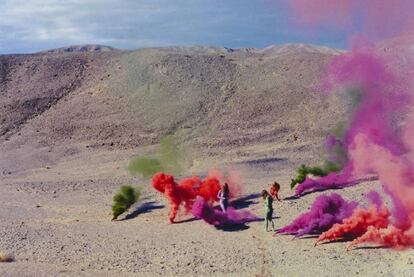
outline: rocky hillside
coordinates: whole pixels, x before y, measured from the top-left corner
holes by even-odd
[[[291,44],[260,49],[232,49],[216,47],[181,47],[146,49],[134,51],[85,51],[92,48],[75,47],[70,51],[52,51],[27,55],[0,55],[0,142],[14,141],[20,145],[30,143],[46,146],[81,144],[87,147],[119,149],[129,149],[158,142],[161,137],[172,133],[178,140],[212,155],[235,149],[244,152],[253,147],[266,153],[266,145],[276,143],[285,147],[303,147],[321,141],[327,131],[339,121],[346,109],[337,100],[312,92],[313,88],[331,57],[341,51],[322,47]]]

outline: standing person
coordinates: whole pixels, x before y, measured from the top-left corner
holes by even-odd
[[[271,195],[273,199],[277,199],[278,201],[282,201],[281,200],[278,195],[278,193],[280,189],[280,185],[276,182],[274,182],[270,189],[270,195]]]
[[[217,196],[219,200],[221,208],[224,213],[226,213],[228,205],[229,193],[229,188],[227,183],[225,183],[222,189],[219,191]]]
[[[262,197],[265,203],[265,222],[266,232],[268,232],[269,222],[269,220],[272,226],[272,230],[275,231],[273,219],[273,197],[265,190],[263,190],[262,193]]]

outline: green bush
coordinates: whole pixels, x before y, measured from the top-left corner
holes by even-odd
[[[120,215],[129,209],[132,205],[138,201],[141,194],[141,190],[140,188],[136,188],[129,186],[125,185],[120,188],[120,189],[115,195],[113,198],[113,202],[112,210],[113,216],[112,220],[116,220],[118,217]]]
[[[337,172],[341,170],[341,168],[338,164],[331,162],[327,162],[326,161],[323,167],[307,167],[307,166],[303,164],[297,170],[298,174],[296,178],[291,180],[291,189],[293,189],[296,185],[301,183],[304,182],[308,174],[312,174],[314,176],[322,177],[327,175],[332,172]]]

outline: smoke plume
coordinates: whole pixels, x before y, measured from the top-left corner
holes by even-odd
[[[333,241],[343,239],[353,239],[361,236],[366,233],[369,227],[372,226],[376,228],[387,228],[389,221],[389,212],[385,205],[381,206],[379,209],[373,204],[369,209],[363,208],[357,208],[349,218],[345,218],[342,223],[335,224],[327,231],[321,234],[317,240],[316,244],[326,241]]]
[[[205,199],[198,196],[192,208],[192,214],[197,218],[199,218],[211,225],[218,226],[234,225],[241,224],[257,219],[258,218],[246,209],[242,210],[237,210],[232,207],[228,207],[226,214],[220,210],[216,209],[208,203]]]
[[[200,196],[207,203],[211,204],[218,200],[217,196],[219,191],[224,183],[220,181],[223,180],[229,184],[230,198],[237,196],[241,190],[241,184],[228,177],[226,179],[223,174],[216,170],[210,172],[206,178],[202,180],[197,176],[182,179],[178,184],[175,181],[173,176],[163,173],[157,173],[152,177],[152,187],[161,193],[168,199],[170,205],[169,222],[173,223],[182,204],[186,213],[190,212],[197,196]]]
[[[183,171],[184,157],[184,151],[177,145],[172,136],[168,136],[161,139],[159,147],[156,154],[152,156],[141,156],[134,159],[129,163],[128,167],[128,171],[133,175],[141,175],[145,179],[150,177],[158,172],[167,172],[171,174],[179,174]]]
[[[299,216],[288,225],[282,228],[277,231],[278,234],[291,234],[297,237],[309,234],[319,234],[327,230],[336,223],[341,223],[343,219],[350,216],[357,205],[356,201],[349,202],[343,199],[339,194],[334,193],[330,195],[322,195],[316,198],[309,211],[304,213]]]
[[[311,191],[343,187],[355,184],[355,180],[369,176],[377,176],[385,192],[391,200],[392,206],[390,210],[378,201],[369,208],[357,208],[352,215],[322,234],[317,242],[353,238],[350,247],[363,243],[373,243],[398,248],[412,246],[414,242],[414,156],[413,151],[414,143],[414,119],[412,114],[414,79],[414,63],[413,58],[414,28],[414,0],[381,0],[369,1],[347,0],[328,1],[322,0],[291,0],[289,4],[297,20],[309,27],[318,27],[325,25],[344,30],[351,36],[359,35],[365,39],[354,40],[353,48],[347,53],[334,57],[320,86],[321,91],[339,91],[353,95],[355,100],[352,115],[347,124],[344,137],[341,142],[348,159],[346,165],[340,173],[312,180],[307,180],[296,187],[296,195]]]

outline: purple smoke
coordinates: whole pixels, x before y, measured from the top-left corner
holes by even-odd
[[[211,225],[218,226],[231,225],[242,224],[258,219],[258,217],[253,214],[249,211],[245,209],[243,210],[236,210],[230,206],[225,213],[220,210],[216,209],[211,206],[201,197],[198,197],[192,207],[192,215],[203,220],[207,223]]]
[[[381,207],[383,203],[381,197],[378,192],[374,191],[370,191],[366,196],[366,197],[369,201],[370,202],[376,206],[379,211]]]
[[[352,173],[352,167],[350,164],[346,167],[345,167],[341,173],[332,172],[326,176],[316,179],[306,178],[305,181],[298,185],[295,189],[295,196],[299,196],[306,192],[309,193],[309,192],[318,191],[329,189],[336,189],[345,187],[350,186],[356,184],[355,182],[351,181]]]
[[[345,218],[349,217],[358,204],[354,201],[348,202],[342,198],[339,194],[334,193],[330,195],[322,195],[316,198],[309,211],[300,215],[288,225],[278,230],[276,234],[293,234],[297,237],[307,234],[319,234],[327,230],[336,223],[340,223]]]
[[[349,154],[355,149],[355,137],[361,134],[372,143],[384,147],[394,155],[400,155],[407,151],[401,139],[401,127],[396,123],[398,118],[406,114],[413,100],[412,94],[407,91],[407,79],[413,75],[401,73],[397,67],[400,61],[393,56],[389,56],[371,46],[362,43],[349,52],[334,58],[329,67],[327,76],[321,86],[322,90],[333,90],[341,88],[356,95],[358,100],[346,130],[342,145],[349,159],[341,174],[333,173],[315,180],[309,179],[296,187],[295,195],[299,196],[306,191],[317,191],[334,188],[340,188],[356,184],[355,179],[366,177],[362,174],[375,174],[375,172],[355,171],[355,157]],[[331,137],[327,143],[329,149],[335,142]]]

